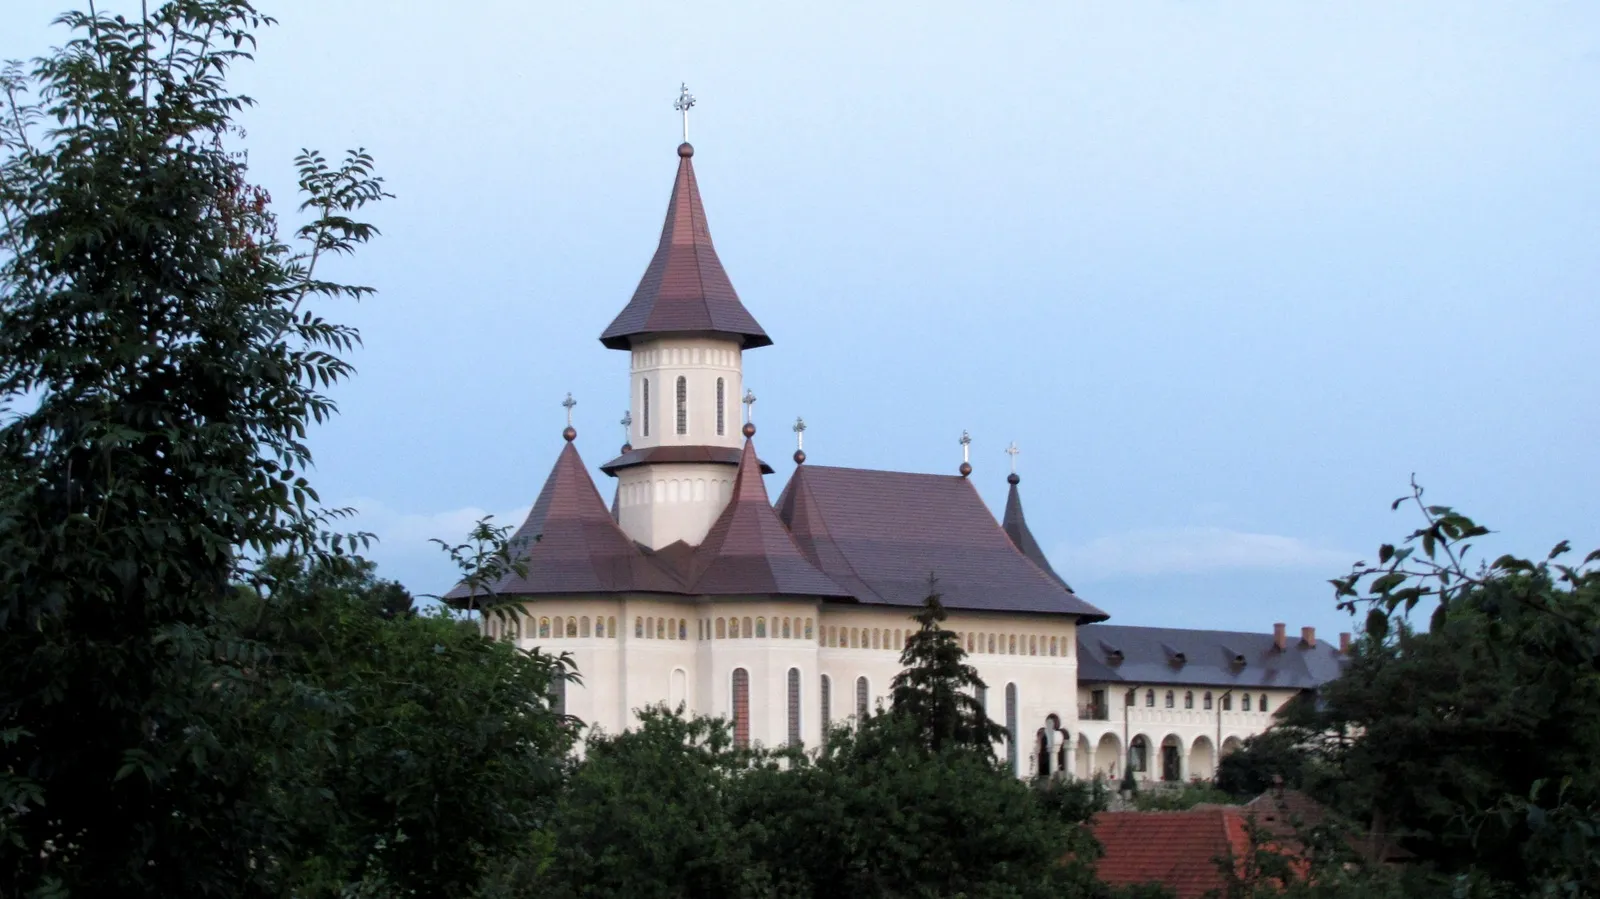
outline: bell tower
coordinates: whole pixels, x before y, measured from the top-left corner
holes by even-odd
[[[698,545],[731,497],[743,440],[739,402],[743,394],[742,353],[772,342],[738,298],[712,244],[692,162],[695,150],[686,140],[678,148],[678,167],[658,248],[632,298],[600,336],[603,346],[630,352],[629,433],[621,455],[600,467],[618,480],[618,524],[634,540],[655,550],[678,541]],[[686,118],[694,99],[684,90],[676,106]]]

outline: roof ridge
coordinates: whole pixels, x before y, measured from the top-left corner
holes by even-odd
[[[840,559],[852,578],[880,603],[887,603],[886,599],[863,578],[847,554],[838,552]],[[799,481],[799,491],[803,491],[814,509],[817,502],[809,487],[802,479],[808,466],[801,465],[797,467],[785,489],[785,493]],[[833,535],[826,516],[816,514],[818,519],[828,540],[837,546],[837,538]],[[814,560],[806,556],[818,570],[823,570],[820,561],[820,556]],[[793,540],[792,530],[785,524],[785,531],[791,531],[790,535]],[[825,469],[830,466],[820,466]],[[778,520],[783,523],[781,516]],[[803,548],[801,552],[805,555]]]

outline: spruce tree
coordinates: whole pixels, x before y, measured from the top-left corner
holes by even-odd
[[[983,707],[976,698],[978,691],[988,688],[973,667],[964,662],[966,654],[956,633],[942,627],[948,615],[942,604],[935,579],[930,578],[928,595],[915,619],[920,627],[911,633],[900,659],[904,668],[891,683],[892,712],[910,717],[918,723],[922,742],[931,750],[938,751],[948,746],[967,746],[990,753],[994,743],[1006,736],[1004,729],[989,719]]]

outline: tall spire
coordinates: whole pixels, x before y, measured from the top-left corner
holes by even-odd
[[[1006,449],[1012,460],[1013,470],[1007,478],[1009,489],[1003,518],[1002,527],[1017,550],[1057,583],[1071,593],[1072,589],[1050,564],[1028,526],[1024,516],[1018,488],[1021,479],[1014,470],[1016,455],[1019,451],[1014,442]]]
[[[611,349],[629,349],[632,341],[647,336],[679,333],[724,334],[739,338],[746,349],[770,345],[772,341],[740,301],[714,249],[692,162],[694,148],[686,141],[678,147],[679,165],[658,248],[630,302],[602,333],[601,342]],[[693,102],[685,90],[679,100],[687,129],[687,107]]]

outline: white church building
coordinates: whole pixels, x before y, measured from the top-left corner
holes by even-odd
[[[637,723],[636,710],[660,702],[730,719],[741,742],[817,744],[825,726],[858,716],[886,699],[904,640],[934,574],[950,619],[987,687],[982,701],[1010,736],[1002,750],[1018,775],[1122,776],[1128,766],[1144,779],[1173,781],[1210,778],[1220,754],[1269,726],[1283,703],[1338,676],[1347,647],[1320,642],[1309,628],[1291,643],[1282,624],[1266,634],[1114,626],[1054,571],[1026,526],[1015,472],[1001,521],[985,505],[970,480],[970,464],[950,475],[811,466],[797,449],[795,472],[772,503],[750,424],[740,425],[743,355],[773,342],[738,298],[712,244],[688,143],[684,142],[659,244],[632,299],[600,335],[603,345],[627,353],[630,439],[600,470],[617,482],[609,509],[579,456],[570,424],[556,463],[511,548],[527,565],[474,599],[460,586],[446,598],[460,605],[520,604],[525,616],[483,616],[483,627],[497,637],[572,655],[582,678],[559,697],[567,713],[612,733]]]

